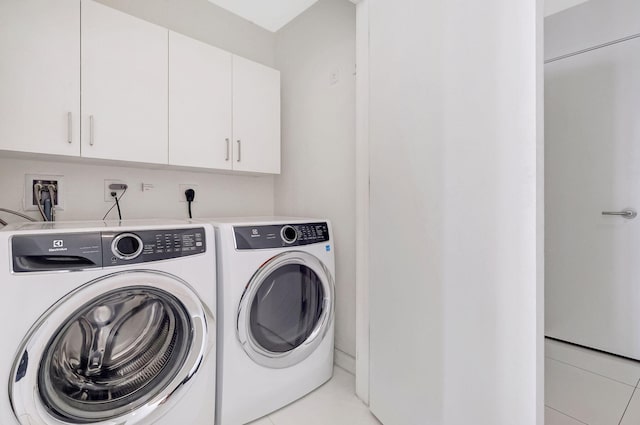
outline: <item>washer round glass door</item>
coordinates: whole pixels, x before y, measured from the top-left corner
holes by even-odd
[[[10,387],[12,405],[18,419],[25,415],[29,417],[27,424],[49,424],[53,423],[74,424],[134,424],[160,414],[167,408],[169,399],[197,370],[206,352],[208,336],[207,310],[197,295],[187,284],[176,277],[164,273],[135,271],[113,274],[91,282],[69,294],[48,311],[31,330],[20,351],[21,357],[14,366]]]
[[[251,279],[245,290],[240,303],[238,315],[238,337],[245,351],[253,360],[262,365],[273,368],[285,368],[299,363],[311,354],[322,341],[333,320],[333,280],[331,274],[321,261],[314,256],[302,251],[289,251],[274,257],[261,266]]]

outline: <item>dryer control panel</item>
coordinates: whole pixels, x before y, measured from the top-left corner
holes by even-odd
[[[205,228],[196,228],[159,230],[70,233],[46,233],[12,236],[11,241],[13,272],[32,272],[77,270],[149,262],[200,254],[206,251]]]
[[[326,222],[291,224],[247,226],[235,226],[234,231],[236,246],[237,250],[248,250],[278,248],[300,246],[318,243],[326,242],[330,240],[328,225]]]

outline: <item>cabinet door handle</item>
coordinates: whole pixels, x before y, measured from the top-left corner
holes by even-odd
[[[230,157],[230,139],[228,138],[225,139],[226,143],[226,154],[225,161],[229,161]]]
[[[240,162],[241,160],[241,140],[239,139],[237,140],[238,148],[238,155],[237,162]]]
[[[90,141],[89,139],[90,146],[93,146],[94,144],[94,116],[92,115],[91,114],[89,118],[90,122]]]
[[[68,132],[68,136],[67,140],[70,145],[72,142],[72,112],[68,112],[67,118]]]

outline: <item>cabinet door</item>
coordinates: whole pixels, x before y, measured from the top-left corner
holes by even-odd
[[[88,157],[164,164],[168,164],[168,30],[89,0],[82,0],[82,157]]]
[[[1,0],[0,5],[0,149],[28,152],[78,156],[80,152],[79,136],[80,115],[80,0]]]
[[[233,56],[233,113],[234,157],[233,170],[280,174],[280,75],[278,71],[237,56]]]
[[[232,159],[231,146],[232,105],[231,92],[231,54],[180,34],[169,32],[169,164],[176,165],[231,170]]]

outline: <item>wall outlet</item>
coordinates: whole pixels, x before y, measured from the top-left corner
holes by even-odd
[[[179,184],[178,191],[178,201],[187,203],[186,199],[185,192],[188,189],[193,189],[195,192],[195,197],[193,203],[197,203],[199,198],[199,196],[203,195],[199,192],[198,185],[196,184]]]
[[[110,194],[115,191],[117,198],[121,197],[125,189],[122,188],[123,185],[128,186],[126,182],[121,180],[104,180],[104,201],[110,203],[114,202],[114,197]],[[116,188],[111,188],[112,184],[118,187]]]
[[[53,185],[55,188],[52,198],[55,206],[57,210],[64,210],[64,177],[61,175],[37,174],[25,174],[25,181],[23,203],[23,207],[25,211],[38,211],[38,206],[34,189],[37,183],[44,186]],[[49,191],[45,190],[42,194],[43,198],[45,199],[51,195]]]

